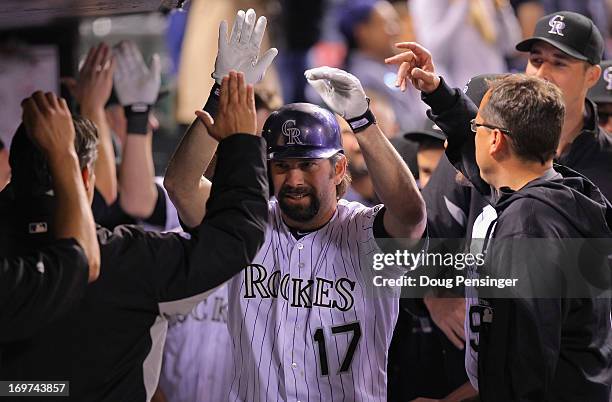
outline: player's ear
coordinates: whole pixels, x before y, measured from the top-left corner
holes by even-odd
[[[494,129],[489,137],[489,151],[491,156],[496,157],[496,159],[509,154],[511,151],[511,145],[509,140],[499,129]]]
[[[601,66],[597,65],[590,65],[587,67],[586,76],[586,84],[589,89],[593,87],[598,81],[602,73],[602,71]]]
[[[335,181],[334,181],[336,186],[340,184],[344,178],[346,174],[347,166],[347,159],[345,155],[343,154],[339,154],[338,153],[339,157],[336,162],[334,167],[335,169],[334,175]]]
[[[94,181],[93,172],[93,167],[91,166],[87,166],[81,169],[81,174],[84,186],[87,193],[89,193],[90,189],[91,188],[95,185]]]

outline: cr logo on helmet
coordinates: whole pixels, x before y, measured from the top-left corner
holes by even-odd
[[[296,127],[296,120],[288,120],[283,123],[282,128],[282,134],[288,138],[286,144],[292,145],[295,144],[303,144],[300,138],[301,133],[300,129]]]

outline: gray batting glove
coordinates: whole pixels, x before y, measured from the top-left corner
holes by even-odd
[[[260,81],[278,53],[277,48],[272,48],[267,51],[259,58],[260,49],[267,23],[266,17],[262,16],[256,22],[256,15],[254,9],[249,9],[246,13],[240,9],[237,13],[229,40],[227,35],[228,27],[226,21],[222,21],[219,27],[218,50],[214,71],[211,77],[220,85],[223,77],[228,75],[231,69],[245,74],[246,84],[255,84]]]

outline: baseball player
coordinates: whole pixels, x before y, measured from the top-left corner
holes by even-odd
[[[175,316],[169,320],[159,387],[168,401],[176,402],[207,401],[215,402],[227,400],[227,390],[232,379],[231,355],[232,343],[227,326],[227,312],[228,294],[227,285],[225,284],[216,289],[210,294],[188,314]]]
[[[388,205],[371,208],[341,200],[346,176],[346,164],[341,145],[339,128],[333,115],[324,109],[310,104],[289,104],[271,115],[264,127],[276,200],[269,205],[270,219],[263,248],[245,270],[230,281],[228,323],[233,342],[234,368],[229,396],[231,401],[274,400],[386,400],[386,355],[398,312],[397,293],[390,289],[371,286],[373,272],[367,265],[367,255],[379,250],[374,237],[420,238],[424,230],[424,211],[416,184],[407,168],[369,116],[368,127],[357,134],[380,197]],[[338,99],[330,97],[326,101],[350,120],[368,113],[366,98],[356,78],[340,70],[326,68],[309,71],[306,76],[317,85],[322,82],[335,92],[348,86],[349,90],[339,95],[350,99],[343,109]],[[392,276],[402,275],[402,270],[391,268],[383,273]],[[396,188],[407,188],[406,192],[398,193]]]
[[[421,189],[426,187],[441,158],[444,154],[446,135],[436,126],[427,121],[424,128],[403,134],[406,140],[412,141],[418,145],[417,154],[417,161],[419,172],[419,177],[418,184]]]
[[[57,205],[53,213],[57,224],[54,234],[55,241],[45,247],[37,248],[30,253],[12,257],[2,257],[0,264],[0,343],[25,339],[50,322],[58,318],[73,306],[83,295],[87,283],[96,280],[99,274],[100,254],[95,235],[95,228],[92,215],[87,205],[87,197],[80,181],[79,163],[75,150],[75,126],[81,125],[82,121],[73,122],[65,100],[50,93],[37,92],[22,102],[24,124],[19,127],[20,134],[15,136],[15,144],[27,133],[39,146],[47,158]],[[0,193],[0,209],[7,208],[5,193]],[[7,191],[22,193],[23,188],[12,186]],[[0,367],[2,359],[0,347]]]
[[[159,401],[186,402],[215,402],[227,399],[227,390],[232,379],[231,338],[227,326],[227,283],[216,289],[190,313],[184,316],[178,316],[170,320],[164,350],[164,356],[157,395],[164,397]],[[268,116],[282,105],[280,98],[274,93],[260,87],[254,89],[255,103],[257,115],[257,129],[260,134],[264,123]],[[172,207],[172,213],[166,214],[177,222],[178,229],[180,229],[177,211],[169,198],[166,204]],[[214,168],[211,163],[207,173],[213,174]]]
[[[359,142],[379,197],[386,204],[370,208],[340,199],[347,185],[346,159],[343,153],[338,125],[332,113],[313,104],[287,104],[268,118],[262,130],[268,144],[269,174],[276,200],[269,202],[269,222],[263,247],[250,264],[229,282],[228,326],[232,339],[234,369],[228,396],[230,401],[332,401],[336,400],[369,401],[386,401],[386,356],[398,310],[398,289],[372,286],[373,272],[367,257],[380,249],[375,238],[392,237],[419,240],[424,233],[426,217],[423,202],[412,174],[377,126],[362,87],[355,77],[341,70],[323,67],[307,71],[305,76],[331,108],[349,122]],[[200,178],[206,166],[200,164],[211,155],[211,150],[200,147],[208,141],[204,131],[186,133],[174,157],[180,159],[182,166],[171,162],[165,178],[175,183],[192,183],[192,189],[184,186],[181,192],[169,192],[185,225],[194,225],[202,215],[202,198],[196,200]],[[399,277],[404,271],[393,265],[378,272],[387,277]],[[207,112],[197,113],[208,130],[213,119]],[[242,63],[246,77],[252,77],[252,63]],[[243,51],[237,46],[233,55],[237,60]],[[217,60],[224,59],[224,48],[220,47]]]
[[[606,131],[609,136],[612,132],[612,60],[605,60],[600,63],[602,73],[600,78],[596,85],[589,90],[587,97],[597,104],[598,120],[599,126]]]
[[[228,105],[221,106],[219,122],[210,128],[211,135],[219,140],[218,163],[205,217],[191,232],[191,237],[170,233],[147,232],[135,226],[121,225],[112,232],[99,227],[97,233],[101,257],[101,274],[97,281],[88,287],[81,302],[62,319],[40,331],[26,343],[2,344],[3,361],[0,377],[6,380],[69,380],[71,401],[149,401],[157,385],[168,317],[177,314],[185,314],[196,306],[212,290],[236,274],[253,258],[264,239],[267,214],[268,188],[266,174],[265,143],[256,133],[256,117],[254,95],[244,85],[238,87],[236,73],[221,86],[222,101],[232,95]],[[21,215],[45,209],[48,204],[15,199],[10,214],[3,210],[2,229],[13,236],[2,237],[0,244],[4,250],[31,246],[34,235],[23,235],[22,225],[15,224],[7,215]],[[45,160],[32,144],[24,144],[16,153],[13,147],[11,154],[21,159],[14,169],[39,180],[45,177]],[[91,124],[90,130],[82,132],[79,141],[87,145],[79,156],[83,164],[83,182],[91,202],[96,176],[88,174],[95,159],[95,130]],[[42,186],[38,181],[27,182],[22,178],[20,185],[27,187]],[[238,125],[231,121],[232,116],[243,116]]]

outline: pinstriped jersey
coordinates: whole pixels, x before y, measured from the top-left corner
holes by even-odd
[[[398,314],[399,288],[372,286],[373,276],[398,277],[405,272],[395,266],[373,272],[371,260],[372,254],[380,251],[374,239],[373,228],[374,219],[383,206],[368,208],[358,203],[339,200],[335,215],[325,226],[297,240],[282,220],[278,203],[272,200],[269,205],[269,220],[264,244],[253,261],[245,270],[230,281],[228,291],[228,327],[232,337],[233,369],[229,400],[254,402],[279,401],[386,401],[386,377],[387,353]]]
[[[227,285],[224,284],[213,291],[189,313],[185,315],[179,314],[168,318],[168,330],[164,347],[163,360],[159,384],[169,402],[219,402],[227,399],[227,388],[231,379],[231,342],[226,323],[227,319]]]

